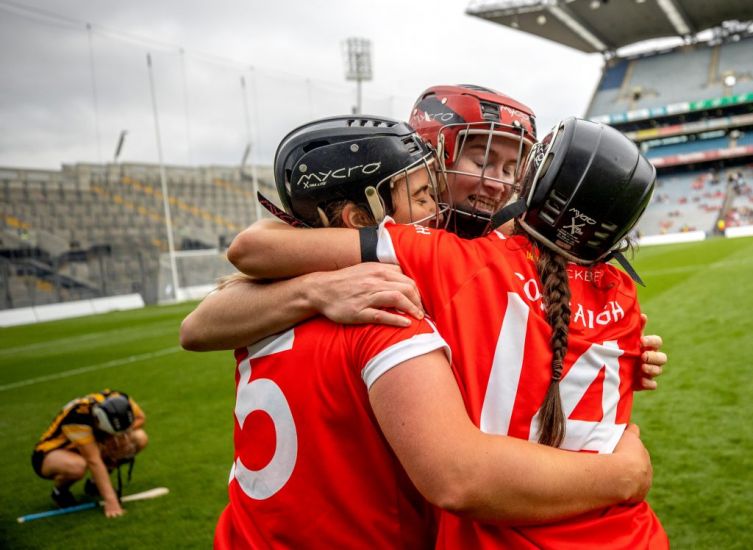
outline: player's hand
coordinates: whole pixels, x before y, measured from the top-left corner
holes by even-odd
[[[641,324],[642,334],[641,340],[642,352],[641,377],[636,390],[655,390],[658,384],[655,379],[662,374],[664,366],[668,359],[666,354],[660,351],[663,344],[662,338],[657,335],[643,335],[643,331],[647,321],[647,316],[641,313]]]
[[[117,498],[112,500],[105,500],[104,505],[104,513],[107,518],[112,518],[121,516],[125,514],[125,510],[121,506]]]
[[[424,315],[418,290],[413,280],[403,274],[399,266],[369,262],[330,272],[316,274],[316,279],[309,289],[313,306],[323,315],[335,322],[345,324],[373,323],[404,327],[409,325],[410,321],[404,317],[384,310],[383,308],[394,308],[420,320]]]
[[[631,423],[624,432],[614,451],[614,456],[620,459],[620,471],[624,474],[619,481],[620,487],[624,489],[623,496],[626,502],[635,503],[643,501],[647,495],[652,484],[653,472],[649,453],[640,439],[640,431],[637,425]]]

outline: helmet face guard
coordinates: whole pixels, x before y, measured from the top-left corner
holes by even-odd
[[[494,123],[484,122],[448,125],[440,129],[438,138],[439,146],[440,172],[447,180],[446,202],[451,204],[452,215],[448,223],[451,229],[463,237],[471,238],[485,234],[491,229],[491,215],[509,202],[517,199],[520,189],[520,180],[525,157],[532,146],[521,129]],[[444,145],[449,142],[454,143],[455,161],[449,164],[443,154]]]
[[[315,121],[292,131],[279,145],[275,159],[275,178],[279,194],[286,211],[309,226],[330,225],[326,211],[328,206],[344,201],[352,202],[369,212],[378,224],[386,215],[394,214],[393,193],[398,181],[412,182],[425,179],[433,197],[438,196],[440,186],[434,171],[434,153],[407,124],[390,119],[364,116],[342,116]]]
[[[116,434],[126,431],[133,424],[134,416],[132,408],[128,397],[124,394],[109,395],[105,400],[100,403],[95,403],[92,407],[92,412],[96,420],[97,426],[100,430],[109,434]]]
[[[656,177],[655,168],[639,151],[636,145],[621,133],[612,127],[570,117],[563,121],[532,150],[526,167],[521,195],[525,203],[525,211],[519,219],[520,225],[531,237],[572,261],[587,265],[606,260],[620,245],[627,234],[636,224],[650,201]]]
[[[371,193],[371,187],[366,189],[366,195],[372,194],[379,198],[383,211],[396,218],[401,223],[407,223],[441,228],[445,228],[446,215],[449,208],[447,204],[439,201],[446,187],[446,181],[441,173],[437,172],[436,155],[429,153],[411,165],[396,172],[375,185],[376,193]],[[390,196],[391,209],[387,209],[387,205],[382,198],[386,196]],[[379,224],[385,216],[374,215],[375,221]],[[371,207],[372,214],[377,209]]]
[[[520,173],[525,156],[535,142],[535,117],[529,108],[509,97],[494,91],[476,86],[462,85],[458,86],[436,86],[425,91],[414,106],[410,122],[422,137],[436,148],[441,172],[447,179],[446,199],[452,209],[448,228],[465,237],[479,236],[490,229],[490,216],[517,194]]]

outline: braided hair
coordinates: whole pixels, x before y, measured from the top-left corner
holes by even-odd
[[[567,260],[562,256],[543,246],[535,245],[538,250],[537,271],[542,284],[542,291],[547,320],[552,329],[550,344],[552,352],[552,374],[550,384],[540,413],[539,424],[539,443],[555,447],[560,445],[565,435],[565,419],[560,398],[559,385],[562,375],[563,362],[567,351],[568,341],[568,329],[571,315],[570,302],[570,290],[566,268]]]

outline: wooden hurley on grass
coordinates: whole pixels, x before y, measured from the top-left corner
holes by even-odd
[[[44,518],[68,514],[96,508],[96,507],[105,505],[103,500],[98,502],[89,502],[74,506],[64,508],[60,508],[21,516],[17,518],[18,523],[23,523]],[[146,491],[124,496],[119,500],[122,502],[127,502],[157,498],[169,493],[169,489],[165,487],[158,487]]]

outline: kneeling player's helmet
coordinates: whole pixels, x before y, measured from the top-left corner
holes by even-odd
[[[100,430],[110,434],[120,433],[128,429],[133,424],[134,418],[134,414],[128,396],[121,393],[112,393],[106,397],[103,401],[95,403],[92,407],[92,412],[96,420],[97,426]]]
[[[519,216],[519,224],[530,236],[572,261],[587,265],[606,260],[618,249],[624,238],[641,217],[651,198],[656,178],[655,168],[639,151],[636,145],[619,131],[609,126],[575,118],[567,118],[532,149],[524,174],[520,202],[505,208],[508,216],[495,216],[495,221],[503,223],[510,214]]]
[[[277,147],[274,163],[275,182],[282,204],[289,214],[310,226],[329,225],[325,212],[327,205],[340,201],[351,201],[369,211],[378,223],[392,212],[391,182],[418,169],[428,169],[435,155],[408,124],[396,120],[373,116],[351,115],[333,117],[310,122],[290,132]],[[437,184],[432,170],[431,181]]]
[[[525,156],[536,141],[536,127],[534,113],[530,108],[512,98],[494,90],[474,85],[442,85],[429,88],[420,95],[413,108],[409,122],[415,128],[419,135],[436,149],[440,167],[447,180],[447,200],[452,211],[452,220],[447,227],[466,237],[478,236],[488,229],[490,214],[500,208],[518,192],[517,183]],[[495,160],[492,145],[502,139],[515,144],[516,155],[514,173],[501,176]],[[472,178],[478,181],[476,192],[467,200],[455,189],[454,180],[458,177]],[[505,190],[494,197],[494,205],[489,205],[489,197],[484,197],[483,186],[494,187]],[[475,157],[472,164],[461,167],[458,162],[466,151]],[[471,142],[485,150],[481,155],[469,151]]]

